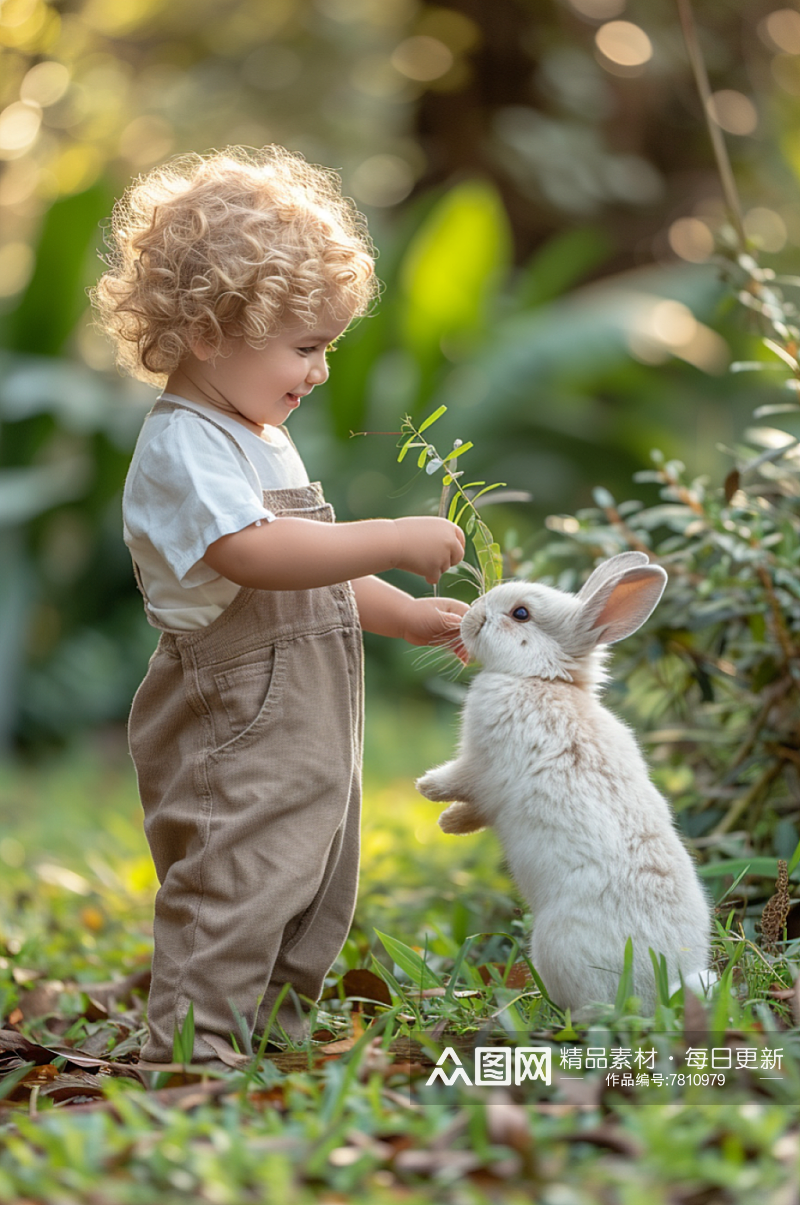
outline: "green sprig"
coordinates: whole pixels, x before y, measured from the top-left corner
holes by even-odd
[[[473,569],[478,579],[483,594],[503,579],[503,563],[501,550],[491,531],[481,517],[475,503],[478,498],[497,488],[501,488],[506,483],[495,483],[488,485],[483,481],[472,481],[462,485],[463,471],[455,463],[474,447],[473,443],[456,440],[452,450],[443,455],[422,435],[446,413],[447,407],[442,404],[417,427],[407,414],[401,422],[402,443],[397,459],[400,464],[409,451],[419,449],[417,465],[431,475],[443,470],[442,487],[438,514],[461,526],[472,543],[477,558],[477,569]],[[477,493],[470,494],[466,491],[476,489]]]

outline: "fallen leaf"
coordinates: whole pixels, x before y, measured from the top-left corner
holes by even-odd
[[[165,1107],[176,1107],[186,1111],[197,1107],[219,1097],[232,1096],[230,1080],[226,1078],[219,1079],[207,1079],[197,1083],[161,1089],[148,1093],[149,1097]],[[113,1101],[104,1099],[70,1106],[70,1113],[93,1112],[106,1112],[122,1120]]]
[[[726,476],[724,484],[724,494],[726,503],[730,503],[734,495],[740,487],[740,472],[736,469],[732,469]]]
[[[133,973],[118,981],[108,981],[97,983],[77,983],[67,985],[69,989],[86,993],[93,1002],[110,1013],[119,1004],[127,1005],[133,1003],[135,993],[146,996],[149,991],[152,971],[148,968]]]
[[[369,1002],[364,1011],[368,1013],[374,1013],[373,1002],[390,1007],[392,1002],[389,990],[383,979],[373,972],[365,968],[356,968],[347,971],[340,980],[346,999],[357,999]]]
[[[343,1054],[351,1050],[355,1046],[357,1039],[353,1037],[349,1037],[326,1044],[313,1053],[318,1053],[330,1056]]]
[[[479,1156],[469,1151],[407,1149],[398,1153],[391,1162],[398,1171],[421,1176],[434,1176],[444,1173],[453,1178],[464,1175],[482,1166]]]
[[[43,1064],[33,1068],[24,1076],[20,1082],[21,1084],[36,1085],[42,1085],[50,1082],[59,1076],[59,1068],[52,1064]]]
[[[489,1138],[492,1143],[510,1147],[529,1160],[533,1146],[533,1136],[527,1109],[513,1100],[507,1092],[495,1088],[488,1096],[485,1113]]]
[[[51,1064],[53,1056],[65,1058],[67,1064],[79,1068],[91,1068],[102,1071],[107,1074],[132,1078],[141,1081],[136,1071],[130,1065],[92,1056],[68,1046],[46,1045],[34,1043],[17,1031],[4,1029],[0,1033],[0,1068],[10,1069],[15,1062],[29,1061],[39,1065]]]
[[[65,986],[63,982],[58,980],[37,983],[32,989],[22,991],[19,998],[18,1007],[14,1012],[21,1014],[19,1020],[14,1019],[13,1024],[19,1024],[21,1020],[31,1021],[38,1018],[42,1018],[54,1013],[58,1010],[61,994],[64,990]]]
[[[60,1105],[78,1099],[82,1101],[87,1098],[104,1097],[103,1084],[97,1076],[85,1071],[63,1072],[51,1064],[32,1067],[18,1082],[0,1104],[14,1104],[25,1103],[36,1093],[37,1099],[48,1098]]]
[[[509,969],[504,981],[504,986],[514,989],[525,989],[530,987],[533,981],[528,966],[524,963],[514,963]],[[506,963],[498,963],[484,964],[478,967],[478,972],[483,982],[488,985],[496,983],[496,979],[492,974],[490,967],[497,971],[498,977],[503,980],[506,970]]]

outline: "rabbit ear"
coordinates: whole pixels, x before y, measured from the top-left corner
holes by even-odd
[[[634,632],[648,619],[661,597],[667,581],[667,573],[659,566],[647,564],[631,567],[601,583],[598,589],[585,601],[581,627],[593,635],[593,644],[609,644],[620,640]]]
[[[638,551],[626,551],[608,559],[597,566],[578,592],[578,597],[582,599],[590,598],[600,586],[604,582],[610,578],[618,576],[624,571],[630,568],[649,564],[649,559],[646,553]]]

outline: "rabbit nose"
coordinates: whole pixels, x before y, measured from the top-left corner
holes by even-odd
[[[461,625],[461,630],[462,636],[474,638],[479,634],[486,621],[487,616],[485,610],[481,612],[472,609],[464,615]]]

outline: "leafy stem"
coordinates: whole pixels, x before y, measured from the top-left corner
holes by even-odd
[[[442,485],[438,514],[461,526],[474,547],[478,565],[475,573],[483,593],[502,580],[503,570],[502,553],[489,528],[483,520],[475,504],[478,498],[504,485],[499,483],[487,485],[485,481],[462,482],[464,474],[459,459],[473,447],[473,443],[456,440],[451,451],[442,456],[434,445],[423,434],[445,414],[447,407],[442,405],[417,426],[408,414],[403,419],[401,425],[402,444],[397,458],[399,464],[412,449],[418,451],[417,465],[430,475],[443,470]]]

